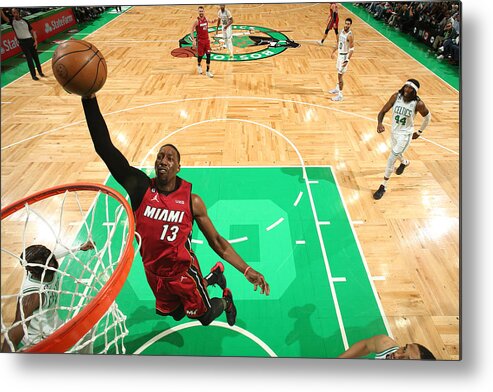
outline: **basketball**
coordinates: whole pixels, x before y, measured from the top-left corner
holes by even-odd
[[[176,48],[171,51],[171,55],[175,57],[182,58],[190,57],[194,57],[195,55],[195,51],[191,48]]]
[[[107,77],[107,68],[105,60],[102,54],[94,45],[86,41],[71,39],[59,45],[55,51],[52,60],[52,69],[56,79],[67,92],[83,96],[87,96],[100,90],[103,86]]]

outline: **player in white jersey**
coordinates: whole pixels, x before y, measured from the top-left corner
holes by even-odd
[[[431,118],[431,114],[421,99],[417,95],[420,85],[418,81],[414,79],[409,79],[399,91],[393,94],[389,100],[378,114],[378,119],[377,132],[381,133],[385,131],[383,124],[383,120],[386,113],[392,108],[391,152],[388,158],[384,176],[384,180],[377,191],[373,195],[375,200],[381,199],[386,190],[387,183],[394,169],[394,165],[397,159],[401,162],[399,167],[395,171],[396,175],[401,175],[410,163],[403,155],[408,148],[412,139],[417,139],[427,127]],[[423,116],[423,121],[418,131],[414,133],[414,119],[417,111]]]
[[[336,65],[336,68],[338,72],[338,83],[334,89],[328,92],[332,94],[338,94],[331,99],[334,101],[343,101],[343,95],[342,91],[344,86],[343,77],[344,73],[346,73],[349,62],[354,52],[354,38],[351,30],[352,22],[352,18],[346,18],[344,28],[339,35],[338,45],[334,49],[330,57],[333,58],[336,51],[338,51],[338,57]]]
[[[220,22],[222,26],[222,35],[230,55],[230,59],[233,58],[234,53],[232,39],[232,30],[233,18],[231,12],[225,8],[225,4],[221,5],[220,4],[220,8],[218,12],[218,19],[216,29],[217,32]]]
[[[8,331],[8,339],[4,339],[1,352],[8,352],[19,349],[21,341],[23,347],[29,347],[43,340],[56,330],[62,323],[58,316],[57,309],[59,294],[59,277],[57,270],[59,266],[58,260],[72,252],[83,251],[94,249],[94,245],[90,240],[73,250],[64,250],[53,253],[43,245],[31,245],[21,254],[20,259],[27,272],[19,295],[15,319]]]
[[[400,360],[405,359],[422,360],[436,360],[435,356],[425,347],[416,343],[405,344],[407,345],[400,347],[395,340],[386,335],[377,335],[370,338],[359,341],[350,346],[345,352],[341,354],[338,358],[360,358],[371,354],[375,354],[374,359],[389,359]]]

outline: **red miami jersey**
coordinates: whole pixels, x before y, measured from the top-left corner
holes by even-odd
[[[206,17],[201,18],[197,16],[197,20],[198,19],[196,28],[197,34],[197,39],[200,41],[209,41],[208,25],[208,21]]]
[[[142,242],[140,251],[145,269],[160,277],[174,277],[187,271],[194,261],[191,246],[191,241],[193,221],[193,215],[191,205],[191,194],[192,184],[176,176],[179,185],[176,190],[167,195],[158,192],[155,182],[155,178],[151,179],[151,183],[139,207],[134,213],[136,224],[136,230],[141,236]]]

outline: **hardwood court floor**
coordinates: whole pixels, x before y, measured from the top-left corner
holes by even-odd
[[[399,343],[420,342],[428,347],[441,359],[459,359],[459,93],[343,7],[340,13],[341,23],[348,15],[354,18],[355,53],[345,76],[344,102],[334,103],[327,91],[336,85],[335,59],[331,59],[333,31],[322,48],[316,44],[325,27],[327,6],[322,4],[231,5],[235,25],[261,26],[284,31],[289,38],[301,44],[299,48],[290,48],[276,56],[257,61],[212,62],[213,80],[196,73],[196,59],[171,57],[170,53],[189,31],[196,14],[195,6],[135,7],[86,38],[102,51],[108,63],[108,81],[97,97],[115,144],[134,165],[149,165],[162,138],[179,129],[186,128],[167,140],[180,147],[183,166],[267,165],[300,165],[295,145],[306,165],[332,165],[371,273],[381,279],[374,281],[393,335]],[[28,194],[57,184],[84,181],[103,183],[109,172],[94,151],[87,129],[79,98],[68,94],[57,84],[47,63],[48,78],[36,83],[26,76],[2,89],[2,122],[1,201],[4,206]],[[376,116],[385,102],[410,76],[421,82],[420,95],[432,113],[432,120],[422,139],[414,140],[407,154],[412,163],[402,176],[393,176],[383,199],[374,202],[372,193],[380,184],[388,153],[390,113],[386,118],[387,133],[376,134]],[[21,266],[2,261],[2,291],[17,287],[21,279]],[[16,241],[2,226],[2,247]],[[206,15],[215,18],[217,7],[207,6]]]

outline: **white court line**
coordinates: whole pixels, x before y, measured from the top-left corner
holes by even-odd
[[[266,231],[270,231],[271,230],[277,226],[284,221],[284,218],[281,218],[279,219],[268,227],[267,226]]]
[[[233,99],[238,99],[242,100],[251,99],[263,101],[274,101],[292,103],[314,107],[320,108],[336,112],[342,113],[346,115],[361,118],[373,122],[377,122],[376,119],[357,114],[358,113],[349,112],[329,106],[327,106],[299,101],[276,98],[264,97],[240,96],[217,96],[215,97],[187,98],[168,101],[161,101],[137,106],[130,108],[118,110],[113,112],[105,113],[104,116],[128,112],[135,110],[156,106],[182,102],[222,99],[230,100]],[[3,147],[0,150],[4,150],[21,143],[59,130],[64,129],[73,125],[81,124],[87,122],[84,120],[76,122],[59,127],[49,131],[46,131]],[[459,156],[459,153],[451,150],[437,143],[432,143]],[[419,138],[429,142],[428,139],[421,137]],[[391,126],[391,123],[383,123],[386,125]],[[283,135],[277,131],[275,131],[283,137]],[[259,123],[251,122],[257,124]]]
[[[335,277],[331,279],[333,280],[331,281],[336,282],[346,282],[346,278],[344,277]]]
[[[338,182],[335,171],[333,170],[332,166],[329,166],[333,174],[334,181],[344,207],[350,226],[360,254],[361,256],[362,262],[366,271],[369,282],[373,292],[374,296],[376,302],[385,326],[387,333],[390,337],[393,337],[388,321],[385,314],[381,303],[372,279],[366,260],[358,238],[355,231],[351,218]]]
[[[296,244],[302,245],[306,244],[306,241],[302,240],[298,240],[297,239]]]
[[[229,243],[231,244],[236,243],[243,242],[248,240],[248,237],[244,236],[246,237],[237,238],[239,239],[228,240]]]
[[[281,13],[297,11],[319,5],[319,3],[315,3],[307,6],[289,9],[283,10],[264,11],[260,12],[254,12],[258,15],[259,14],[268,14]],[[173,9],[177,9],[181,11],[191,12],[195,12],[196,10],[192,8],[193,9],[186,9],[178,7],[172,7]],[[238,10],[234,6],[235,3],[232,3],[227,6],[231,7],[232,13],[234,13]],[[250,8],[241,8],[239,9],[244,9],[248,11],[255,8],[261,8],[259,7],[254,7]],[[293,3],[291,4],[295,4],[297,3]]]
[[[296,207],[301,199],[302,195],[304,194],[302,193],[304,192],[300,191],[296,200],[293,205],[294,206]]]
[[[192,239],[191,242],[197,244],[203,244],[203,240]]]
[[[365,224],[365,222],[361,220],[354,220],[356,221],[352,221],[353,225],[358,225]]]
[[[248,338],[254,342],[258,345],[272,357],[277,357],[277,354],[264,342],[260,338],[246,330],[235,325],[231,327],[226,323],[217,321],[213,321],[209,327],[213,326],[235,331],[244,336]],[[181,330],[195,327],[199,327],[203,328],[202,324],[198,321],[193,321],[176,326],[166,330],[158,334],[149,340],[136,350],[133,354],[134,355],[142,354],[141,353],[157,341],[165,337]]]
[[[10,104],[13,102],[5,101],[0,102],[3,104]]]
[[[317,184],[320,182],[318,181],[308,181],[309,184]]]
[[[367,25],[373,30],[383,37],[389,42],[391,43],[404,53],[409,57],[425,68],[427,70],[437,77],[450,87],[457,92],[459,91],[451,85],[426,66],[420,62],[396,44],[391,40],[386,37],[376,29],[369,24],[360,17],[345,7],[343,6],[346,10],[347,11],[355,16]]]
[[[330,221],[321,221],[320,220],[319,225],[329,225],[331,224]]]
[[[373,275],[372,280],[377,281],[382,281],[386,280],[385,276],[374,276]]]

